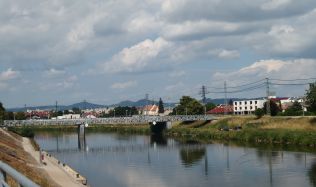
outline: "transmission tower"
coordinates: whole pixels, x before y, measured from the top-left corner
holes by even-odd
[[[206,94],[210,93],[208,92],[206,87],[203,85],[201,88],[200,92],[198,93],[201,95],[203,104],[206,104]]]
[[[270,92],[269,87],[269,78],[266,78],[266,95],[267,99],[266,106],[266,111],[267,115],[271,115],[270,102],[269,96]]]

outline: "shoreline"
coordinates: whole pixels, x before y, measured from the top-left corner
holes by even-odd
[[[22,145],[25,151],[31,155],[34,160],[36,160],[36,166],[44,170],[49,176],[52,179],[59,185],[61,186],[74,187],[82,187],[86,186],[82,184],[77,181],[75,177],[70,175],[70,173],[65,171],[58,163],[56,159],[54,157],[50,157],[46,152],[42,152],[44,155],[42,162],[44,163],[41,163],[40,158],[40,152],[35,150],[29,138],[22,137]]]
[[[233,141],[245,143],[265,144],[288,145],[293,145],[309,147],[311,148],[316,147],[316,116],[300,117],[263,117],[258,119],[253,116],[228,116],[215,121],[200,121],[179,123],[175,122],[172,128],[165,131],[164,134],[169,137],[176,138],[183,138],[200,140],[202,142],[211,142],[215,140],[222,141]],[[86,130],[87,133],[100,132],[112,132],[130,134],[128,133],[145,134],[151,134],[149,126],[145,124],[133,125],[95,125],[91,124]],[[69,126],[65,127],[61,126],[45,126],[39,127],[34,125],[31,129],[35,131],[60,131],[58,130],[73,132],[78,128],[74,126]],[[236,130],[236,126],[241,129]]]

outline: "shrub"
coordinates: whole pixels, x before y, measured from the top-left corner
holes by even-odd
[[[263,109],[259,108],[255,110],[255,114],[258,120],[259,119],[265,114],[263,113],[265,113]]]

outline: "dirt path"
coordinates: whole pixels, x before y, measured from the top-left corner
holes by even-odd
[[[53,160],[52,158],[44,156],[44,161],[46,165],[40,163],[40,155],[39,151],[35,151],[29,139],[23,137],[23,141],[22,144],[25,151],[29,153],[36,161],[38,168],[40,168],[46,171],[49,176],[59,185],[63,187],[83,187],[85,186],[81,184],[75,180],[72,176],[62,169],[60,165]]]

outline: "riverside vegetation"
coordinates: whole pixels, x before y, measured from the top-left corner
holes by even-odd
[[[254,116],[231,116],[221,118],[215,121],[200,121],[190,122],[174,123],[172,128],[164,132],[166,136],[177,138],[185,138],[203,142],[210,142],[214,140],[231,141],[249,143],[297,145],[316,147],[316,117],[263,117],[259,119]],[[141,124],[137,125],[90,125],[85,132],[106,132],[125,133],[150,134],[150,130],[147,124]],[[42,127],[31,127],[25,132],[34,131],[76,131],[77,127],[73,126],[62,127],[60,126],[44,126]],[[12,128],[12,130],[20,134],[26,130]]]

